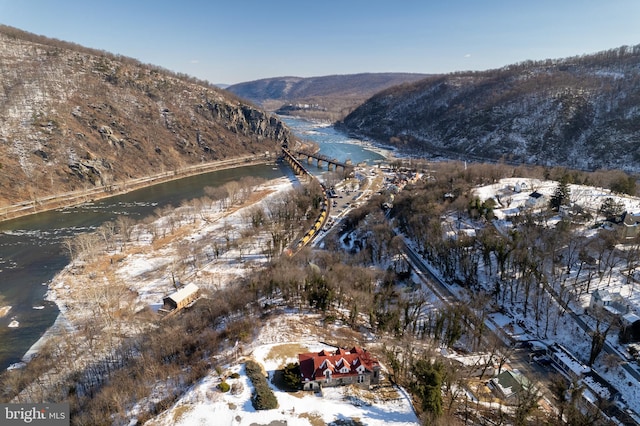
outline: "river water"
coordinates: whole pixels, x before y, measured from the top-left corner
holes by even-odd
[[[46,212],[0,223],[0,371],[19,361],[26,352],[54,322],[59,312],[55,304],[45,300],[47,286],[51,279],[67,265],[69,258],[61,245],[64,239],[79,233],[92,231],[106,221],[114,220],[120,215],[127,215],[137,220],[153,214],[156,209],[170,205],[179,206],[183,201],[203,196],[205,186],[219,186],[247,175],[272,179],[291,173],[284,166],[268,165],[248,166],[219,171],[156,185],[129,193],[72,208]],[[300,119],[282,117],[284,121],[298,137],[315,142],[319,145],[322,154],[343,161],[350,159],[356,164],[363,162],[371,163],[384,159],[382,155],[337,131],[332,127]],[[2,316],[2,308],[11,307],[6,315]]]

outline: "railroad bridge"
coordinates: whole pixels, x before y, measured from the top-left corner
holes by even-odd
[[[318,181],[320,186],[322,187],[323,199],[320,209],[320,213],[312,227],[308,229],[306,233],[294,246],[287,248],[287,252],[290,256],[295,254],[303,247],[310,243],[324,225],[327,219],[329,211],[329,201],[326,188],[323,183]],[[294,154],[291,153],[286,146],[283,146],[282,151],[283,158],[292,168],[296,174],[308,179],[318,179],[310,174]],[[349,166],[341,164],[347,171]]]
[[[318,168],[322,167],[326,164],[328,170],[337,170],[341,167],[345,173],[351,173],[353,170],[353,166],[349,160],[343,163],[335,159],[332,159],[324,155],[307,151],[294,151],[291,155],[295,155],[296,159],[301,160],[299,159],[306,160],[307,164],[312,165],[315,159]]]
[[[291,167],[296,175],[310,176],[308,172],[299,160],[287,148],[283,147],[282,154],[283,152],[283,158]]]

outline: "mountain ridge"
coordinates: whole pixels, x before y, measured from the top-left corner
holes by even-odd
[[[131,59],[27,33],[11,27],[0,26],[0,155],[0,205],[35,199],[48,195],[81,189],[115,184],[165,171],[176,170],[187,166],[245,155],[277,150],[281,143],[289,141],[293,136],[283,123],[275,117],[227,92],[205,82]]]
[[[429,74],[397,73],[360,73],[356,74],[340,74],[312,77],[301,77],[289,76],[261,79],[232,85],[225,89],[239,96],[280,114],[298,115],[310,118],[317,118],[334,121],[342,118],[360,104],[376,93],[389,87],[417,81],[429,76]]]
[[[339,128],[353,135],[368,138],[415,153],[436,156],[547,165],[557,165],[582,169],[614,168],[632,172],[640,171],[640,45],[622,47],[594,54],[555,60],[527,61],[495,70],[475,72],[462,72],[430,77],[414,83],[387,89],[373,96],[337,124]]]

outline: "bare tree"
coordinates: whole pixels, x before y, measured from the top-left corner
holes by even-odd
[[[591,367],[604,347],[606,339],[608,334],[613,328],[617,328],[619,324],[619,320],[612,314],[606,310],[600,307],[597,307],[590,309],[590,314],[596,321],[595,328],[590,332],[592,339],[590,353],[587,365]]]

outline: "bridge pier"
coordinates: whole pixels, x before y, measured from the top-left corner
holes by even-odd
[[[327,169],[330,171],[337,171],[341,167],[344,172],[348,172],[354,170],[350,159],[343,163],[338,161],[334,159],[331,159],[321,154],[317,153],[313,153],[300,151],[294,152],[289,152],[289,155],[296,159],[301,159],[303,162],[306,158],[306,163],[313,166],[313,161],[316,160],[316,164],[318,168],[322,168],[326,165]]]

